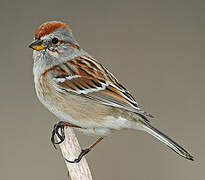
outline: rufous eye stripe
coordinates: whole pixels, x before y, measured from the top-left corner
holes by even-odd
[[[72,46],[72,47],[77,49],[80,50],[80,46],[78,46],[78,45],[71,42],[63,42],[69,44]]]

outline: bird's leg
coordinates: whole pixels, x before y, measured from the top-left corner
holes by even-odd
[[[61,121],[57,123],[56,123],[53,128],[51,137],[51,141],[53,145],[55,148],[56,149],[57,149],[55,145],[55,144],[59,144],[63,142],[65,138],[64,128],[65,126],[70,127],[81,128],[81,127],[67,122]],[[57,136],[60,140],[58,143],[55,139],[55,135],[57,135]],[[59,132],[60,129],[60,134]]]
[[[80,162],[83,156],[84,156],[93,149],[93,147],[97,145],[99,142],[103,140],[103,137],[98,138],[91,146],[87,147],[89,148],[82,149],[80,154],[79,154],[78,158],[77,158],[72,161],[65,159],[67,162],[72,163],[76,163]]]

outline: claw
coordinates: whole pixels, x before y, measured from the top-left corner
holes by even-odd
[[[78,157],[79,158],[77,158],[72,161],[65,159],[67,162],[72,163],[79,163],[84,156],[91,150],[90,148],[86,148],[86,149],[81,150],[81,152]]]
[[[55,149],[57,149],[57,146],[56,148],[55,144],[59,144],[63,142],[65,138],[64,129],[64,122],[60,121],[61,122],[56,123],[53,128],[51,137],[51,141]],[[57,136],[60,140],[58,143],[55,139],[55,135],[57,135]],[[60,132],[59,134],[59,130],[60,128]]]
[[[66,122],[61,121],[57,123],[56,123],[53,128],[51,136],[51,141],[55,149],[57,149],[56,144],[58,144],[62,143],[65,139],[65,135],[64,128],[65,126],[77,128],[81,128],[83,127]],[[77,158],[72,161],[66,159],[64,160],[70,163],[79,163],[84,156],[90,151],[92,151],[90,150],[104,138],[102,137],[101,137],[97,139],[97,141],[92,144],[89,148],[83,149],[82,148],[81,152]],[[61,140],[57,141],[55,139],[55,135]],[[60,133],[59,131],[60,128]]]

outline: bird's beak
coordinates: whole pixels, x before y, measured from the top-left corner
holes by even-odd
[[[31,48],[37,51],[39,51],[45,49],[45,46],[43,45],[43,41],[38,39],[36,40],[35,40],[28,46]]]

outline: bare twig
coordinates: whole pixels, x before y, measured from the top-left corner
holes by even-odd
[[[64,129],[65,133],[65,140],[59,145],[60,147],[64,158],[69,160],[73,160],[78,156],[81,151],[81,149],[79,143],[75,134],[72,128],[67,127],[67,128]],[[86,160],[84,156],[81,161],[78,163],[68,163],[66,160],[65,162],[69,172],[70,176],[72,180],[92,180],[92,178],[90,170]]]

